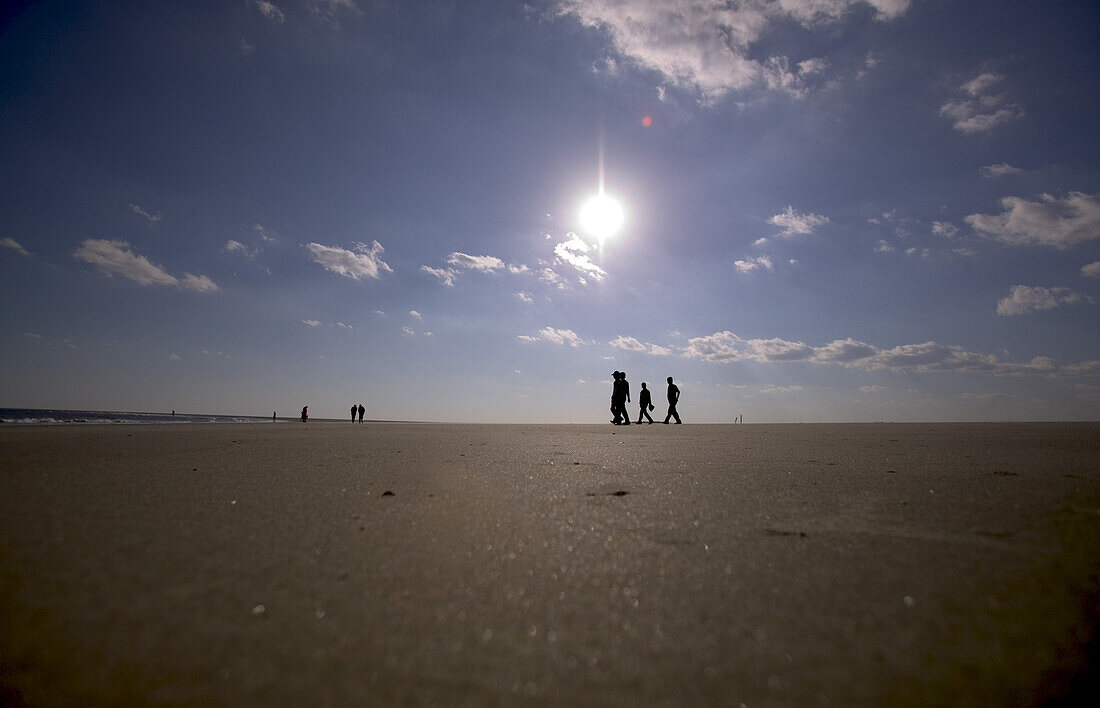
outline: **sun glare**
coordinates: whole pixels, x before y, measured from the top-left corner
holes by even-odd
[[[580,211],[580,222],[583,229],[589,234],[602,241],[618,232],[624,221],[624,213],[619,203],[601,192],[585,202]]]

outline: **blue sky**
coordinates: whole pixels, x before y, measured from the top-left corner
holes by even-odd
[[[215,2],[30,2],[8,7],[0,32],[0,339],[0,406],[294,415],[307,403],[315,417],[339,416],[361,401],[373,418],[454,421],[598,422],[606,420],[612,370],[626,370],[634,392],[647,380],[663,416],[664,378],[673,375],[682,389],[681,413],[687,422],[758,421],[1071,420],[1100,418],[1100,81],[1100,5],[1072,1],[852,0],[748,0],[738,3],[667,0],[511,1],[226,0]],[[578,221],[580,206],[599,189],[601,148],[605,190],[627,214],[622,230],[600,243]]]

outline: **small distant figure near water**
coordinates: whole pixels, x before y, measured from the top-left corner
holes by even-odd
[[[670,375],[667,379],[668,389],[667,388],[668,411],[663,423],[669,424],[669,418],[675,418],[676,424],[681,424],[682,422],[677,412],[676,407],[680,394],[680,389],[673,383],[673,379]]]
[[[308,406],[304,406],[301,412],[301,422],[305,423],[308,419]]]
[[[277,416],[277,412],[275,411],[273,411],[272,421],[275,422],[276,422]]]
[[[643,416],[648,419],[649,424],[653,424],[653,420],[649,413],[654,407],[651,401],[651,393],[647,386],[646,382],[642,382],[639,397],[640,410],[637,424],[641,425]]]
[[[351,412],[351,422],[355,422],[356,421],[356,417],[358,410],[358,406],[353,404],[350,410]]]
[[[364,406],[361,404],[359,404],[357,409],[358,415],[358,420],[361,424],[364,418],[365,410]]]
[[[175,416],[176,415],[175,410],[172,410],[172,416]]]

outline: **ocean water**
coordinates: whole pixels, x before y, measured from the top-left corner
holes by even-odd
[[[0,425],[19,425],[23,424],[40,425],[97,424],[147,424],[222,423],[271,422],[272,417],[250,416],[233,416],[196,414],[141,412],[92,411],[0,408]]]

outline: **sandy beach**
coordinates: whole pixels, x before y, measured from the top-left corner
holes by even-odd
[[[569,705],[1030,705],[1061,697],[1080,698],[1096,687],[1095,638],[1100,581],[1100,435],[1099,424],[973,424],[586,426],[284,423],[14,427],[0,429],[0,699],[31,705],[130,703],[295,704],[492,704],[519,699]]]

